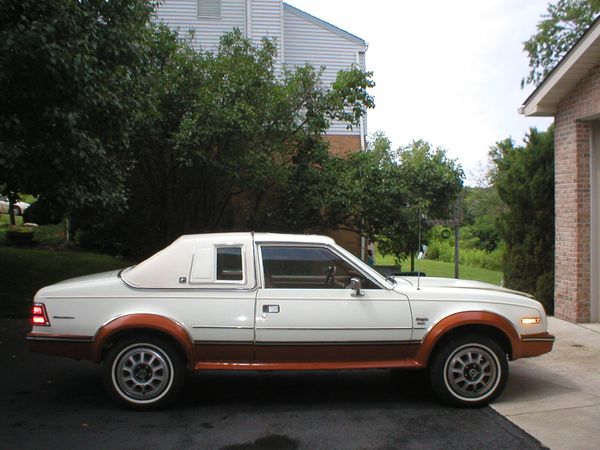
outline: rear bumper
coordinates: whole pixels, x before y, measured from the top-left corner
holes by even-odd
[[[28,349],[33,352],[50,354],[60,356],[68,357],[76,359],[92,359],[92,337],[84,336],[56,335],[51,335],[36,333],[29,333],[26,338]]]
[[[556,337],[546,332],[537,334],[520,336],[520,341],[518,347],[513,349],[513,359],[532,357],[541,355],[550,352],[552,349]]]

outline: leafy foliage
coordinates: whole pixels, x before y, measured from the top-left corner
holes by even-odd
[[[501,244],[501,238],[497,228],[497,221],[501,214],[505,211],[506,207],[500,198],[497,191],[494,187],[466,187],[463,204],[463,225],[461,228],[462,247],[471,248],[492,252]]]
[[[82,211],[79,218],[80,240],[89,245],[119,252],[148,254],[182,234],[212,231],[273,229],[272,221],[275,205],[271,200],[282,188],[294,182],[306,169],[320,164],[329,157],[321,135],[335,118],[356,124],[366,108],[373,106],[373,100],[366,89],[373,85],[369,74],[354,67],[339,73],[332,87],[322,86],[321,72],[308,65],[277,74],[274,43],[266,39],[256,47],[237,30],[223,36],[216,52],[196,52],[165,27],[157,25],[149,30],[149,54],[141,71],[145,74],[141,84],[145,93],[142,111],[135,118],[130,148],[136,163],[127,181],[132,212],[101,219],[91,211]],[[304,231],[304,221],[289,226],[296,231]],[[119,234],[118,239],[110,239],[116,230],[133,230]],[[295,216],[301,205],[293,205],[289,216]]]
[[[522,87],[528,84],[539,85],[546,76],[556,65],[581,36],[600,13],[600,0],[559,0],[548,5],[547,12],[537,24],[537,32],[522,44],[529,57],[530,72],[521,82]]]
[[[152,12],[152,3],[141,0],[125,0],[109,2],[98,0],[75,1],[53,0],[0,0],[0,128],[0,183],[12,196],[19,191],[51,198],[55,207],[61,209],[93,204],[109,207],[126,202],[125,179],[129,161],[128,148],[130,122],[139,106],[136,96],[130,95],[136,78],[137,67],[143,55],[146,26]]]
[[[378,249],[385,254],[394,254],[398,260],[418,250],[419,214],[431,218],[441,218],[447,216],[450,204],[462,187],[462,171],[456,161],[449,159],[443,149],[436,149],[426,142],[420,140],[393,151],[390,141],[383,133],[376,133],[371,139],[367,151],[353,154],[346,159],[328,158],[323,160],[321,165],[304,164],[278,198],[285,206],[279,209],[284,215],[274,215],[274,220],[283,230],[302,224],[315,231],[322,231],[327,228],[351,230],[378,241]],[[428,228],[427,221],[422,220],[423,232]],[[295,210],[294,205],[301,206]]]
[[[501,217],[499,223],[499,231],[506,244],[504,263],[505,284],[508,287],[534,294],[545,306],[550,314],[553,310],[554,240],[554,129],[552,125],[546,132],[540,132],[533,128],[527,134],[524,146],[517,146],[509,139],[498,143],[490,152],[496,167],[493,181],[500,197],[508,207]]]

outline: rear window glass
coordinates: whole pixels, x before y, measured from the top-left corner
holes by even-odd
[[[225,247],[223,248],[217,248],[217,280],[232,281],[243,281],[242,255],[241,247]]]

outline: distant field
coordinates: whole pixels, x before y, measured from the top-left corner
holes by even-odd
[[[503,278],[502,272],[460,265],[459,272],[460,279],[474,280],[484,282],[500,285]],[[426,274],[426,276],[439,277],[445,277],[454,278],[454,263],[429,260],[415,261],[415,270],[418,269]],[[389,255],[385,257],[377,255],[376,261],[378,265],[394,265],[394,257]],[[406,260],[402,264],[402,270],[406,271],[410,271],[410,261]]]

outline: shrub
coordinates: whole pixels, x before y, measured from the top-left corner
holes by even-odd
[[[40,198],[30,206],[23,212],[23,218],[25,222],[35,223],[39,225],[46,225],[57,224],[62,221],[62,212],[58,211],[56,207],[52,205],[51,201],[44,198]]]

